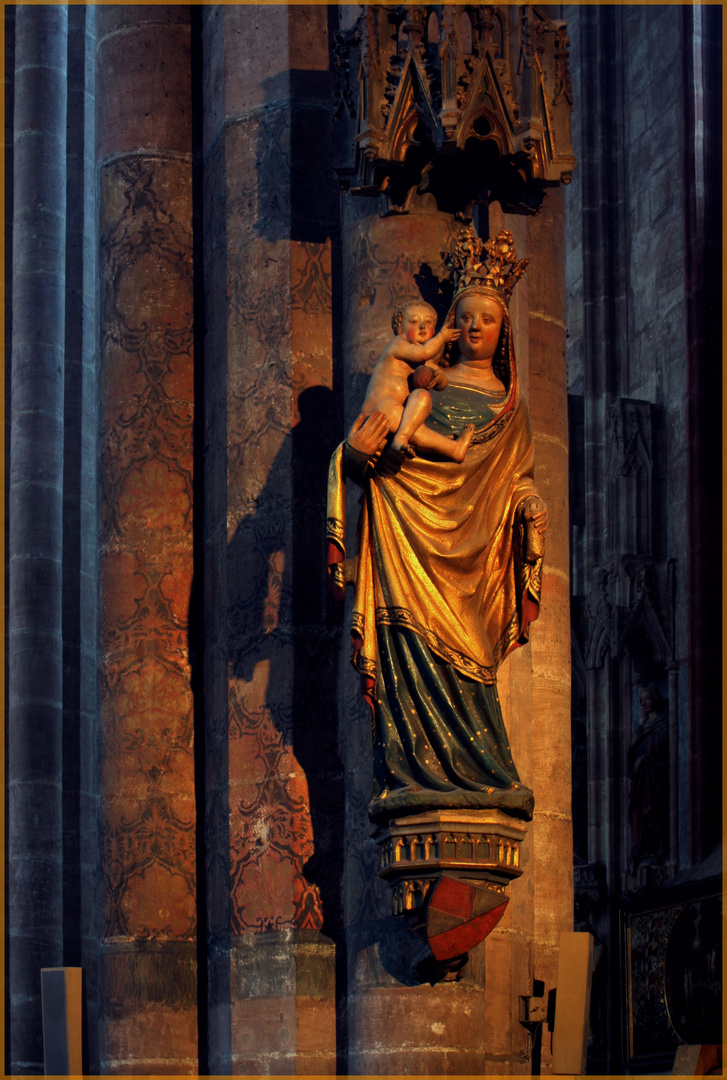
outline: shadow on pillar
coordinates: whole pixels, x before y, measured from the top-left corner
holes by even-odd
[[[290,108],[273,109],[263,114],[259,124],[255,157],[258,175],[258,213],[255,230],[268,241],[287,240],[305,243],[325,243],[337,228],[339,194],[334,175],[330,133],[331,78],[328,71],[306,71],[294,69],[264,81],[267,98],[273,103],[290,97]]]
[[[291,971],[297,975],[297,936],[324,934],[335,945],[336,1055],[345,1072],[345,1002],[347,981],[341,905],[345,811],[343,770],[338,748],[338,675],[341,637],[341,615],[329,616],[325,587],[324,547],[327,464],[342,430],[340,395],[323,386],[309,386],[297,395],[300,422],[290,431],[280,431],[281,444],[259,496],[227,545],[226,596],[217,597],[221,610],[206,613],[220,624],[213,644],[216,692],[229,684],[229,702],[210,702],[205,688],[206,738],[210,743],[209,715],[216,717],[215,745],[198,755],[198,793],[209,785],[210,771],[240,782],[246,791],[240,817],[250,829],[243,838],[231,835],[221,785],[206,793],[208,822],[200,822],[198,855],[201,864],[227,860],[226,901],[219,893],[224,875],[208,880],[205,900],[208,920],[226,902],[228,962],[230,937],[292,931]],[[278,108],[262,109],[254,119],[256,134],[255,234],[268,243],[325,245],[338,231],[338,192],[331,164],[330,139],[331,78],[328,70],[291,70],[264,82],[267,100]],[[256,897],[257,912],[269,905],[269,917],[254,918],[237,902],[244,873],[270,853],[293,890],[283,903],[280,896]],[[231,738],[245,738],[247,781],[229,775],[232,743],[222,739],[223,714]],[[341,385],[335,366],[340,363],[340,297],[332,297],[334,383]],[[223,990],[214,991],[211,961],[208,1010],[209,1042],[215,1042],[214,1004]],[[253,830],[272,806],[274,824],[262,839]],[[196,475],[209,470],[203,437],[197,446]],[[189,640],[193,652],[210,651],[210,641]],[[226,657],[216,656],[217,638],[226,646]],[[331,255],[335,266],[340,256],[333,241]],[[228,985],[228,1007],[236,992]],[[253,274],[243,287],[256,287]],[[330,287],[336,293],[335,268]],[[255,811],[247,803],[258,798]]]
[[[343,864],[344,820],[343,770],[338,750],[338,664],[340,645],[340,625],[332,625],[327,612],[323,537],[328,463],[336,442],[333,392],[322,385],[304,389],[298,400],[301,419],[284,443],[271,468],[255,510],[242,521],[228,546],[229,663],[232,677],[250,684],[261,661],[270,664],[264,706],[285,747],[290,747],[307,780],[313,836],[313,854],[298,866],[307,884],[317,886],[320,908],[310,891],[305,891],[294,915],[296,929],[316,929],[335,938],[341,927],[341,880]],[[279,761],[278,748],[270,748],[265,760],[271,777]],[[280,858],[297,860],[299,853],[289,846],[280,846]],[[283,507],[292,475],[292,508]],[[290,687],[291,697],[281,702],[281,688]],[[274,609],[280,597],[279,622]]]
[[[324,542],[328,462],[339,437],[340,424],[333,391],[323,386],[311,386],[298,396],[299,422],[286,437],[272,465],[254,511],[241,522],[227,548],[229,677],[249,685],[254,696],[256,679],[267,666],[264,701],[258,701],[244,719],[244,730],[256,738],[256,775],[265,775],[259,786],[260,798],[272,783],[276,808],[281,813],[259,851],[270,845],[281,862],[291,867],[294,899],[292,922],[281,921],[274,911],[265,927],[247,926],[244,912],[231,911],[232,935],[272,930],[314,931],[332,940],[335,948],[336,1055],[345,1064],[345,1026],[346,962],[342,910],[345,814],[344,774],[338,746],[338,679],[341,638],[341,615],[329,613],[325,574]],[[261,841],[250,836],[237,868],[232,868],[233,882],[258,855],[253,845]],[[295,773],[303,772],[307,788],[307,803],[299,781],[289,784],[290,749]]]

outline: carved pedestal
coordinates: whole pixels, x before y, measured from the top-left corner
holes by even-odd
[[[393,887],[393,914],[405,916],[411,927],[422,932],[436,961],[451,970],[459,970],[466,961],[468,950],[486,937],[498,922],[509,900],[505,890],[511,880],[520,876],[520,845],[528,832],[526,824],[497,810],[472,811],[442,810],[394,819],[373,835],[380,848],[380,875]]]

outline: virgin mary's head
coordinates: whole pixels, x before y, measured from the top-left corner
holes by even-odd
[[[450,362],[456,362],[460,358],[478,359],[492,356],[494,372],[506,386],[510,381],[509,371],[511,358],[514,362],[512,350],[512,330],[507,306],[497,291],[487,286],[474,284],[457,292],[443,325],[460,329],[462,333],[460,340],[451,347]],[[497,339],[493,340],[493,334],[497,335]]]

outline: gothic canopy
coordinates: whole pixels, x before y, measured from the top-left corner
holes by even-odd
[[[565,23],[549,19],[540,7],[525,5],[409,5],[366,5],[354,27],[339,36],[337,46],[339,122],[353,138],[346,140],[354,149],[353,162],[337,170],[350,193],[371,196],[385,194],[391,209],[406,210],[414,192],[434,194],[440,210],[467,214],[473,203],[499,200],[508,211],[535,212],[541,204],[544,186],[569,182],[575,163],[571,145],[570,122],[572,91],[568,65],[568,40]]]

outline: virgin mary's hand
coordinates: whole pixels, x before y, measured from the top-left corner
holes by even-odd
[[[534,495],[525,500],[520,507],[521,518],[524,526],[524,545],[523,556],[527,563],[536,563],[538,559],[544,556],[544,536],[547,526],[547,507],[544,501],[538,496]]]
[[[368,457],[375,462],[379,457],[385,445],[389,429],[388,421],[384,413],[375,410],[367,418],[360,414],[354,422],[347,437],[348,445],[355,451]]]
[[[532,524],[532,526],[540,535],[544,534],[547,528],[548,520],[547,504],[538,496],[532,496],[522,504],[521,510],[523,521],[527,524]]]

